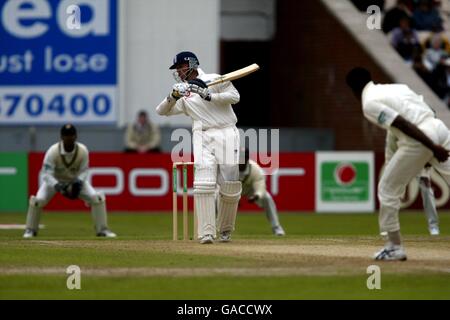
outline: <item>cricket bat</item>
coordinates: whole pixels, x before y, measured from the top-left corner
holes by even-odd
[[[250,65],[241,69],[222,75],[208,82],[205,83],[209,86],[210,86],[227,81],[230,81],[241,78],[250,74],[260,69],[260,68],[256,63],[251,65]]]

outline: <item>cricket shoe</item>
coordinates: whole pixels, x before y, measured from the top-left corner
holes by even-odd
[[[438,236],[440,233],[440,231],[438,227],[432,227],[429,229],[430,235],[434,236]]]
[[[213,235],[209,234],[207,234],[203,236],[200,241],[200,244],[212,244],[214,243],[214,239]]]
[[[285,236],[285,232],[281,226],[277,226],[272,228],[274,235],[279,236]]]
[[[219,241],[222,242],[231,242],[231,231],[223,231],[225,232],[221,232],[220,235]]]
[[[23,237],[23,238],[27,239],[36,237],[37,236],[37,232],[32,229],[26,229],[24,234]]]
[[[101,231],[102,232],[97,233],[97,237],[115,238],[118,236],[115,233],[108,229],[105,229]]]
[[[406,261],[407,257],[405,252],[401,246],[390,246],[384,248],[375,254],[374,257],[375,260],[396,261]]]

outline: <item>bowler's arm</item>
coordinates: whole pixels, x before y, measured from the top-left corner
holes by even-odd
[[[392,108],[382,101],[375,100],[367,102],[363,106],[363,111],[366,118],[370,120],[370,121],[387,130],[390,127],[394,127],[398,129],[408,136],[418,141],[431,150],[433,154],[441,163],[448,159],[449,155],[447,150],[441,146],[437,145],[416,126],[405,118]]]
[[[437,145],[416,126],[410,122],[400,115],[398,115],[394,120],[391,125],[395,127],[407,135],[416,140],[420,142],[432,151],[434,156],[441,162],[443,162],[447,160],[449,156],[449,151],[439,145]]]

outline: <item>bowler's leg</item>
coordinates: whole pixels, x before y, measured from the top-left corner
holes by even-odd
[[[420,144],[413,143],[408,146],[401,146],[393,156],[387,165],[379,183],[378,190],[378,196],[380,203],[379,224],[380,228],[380,232],[388,232],[388,242],[385,248],[376,254],[375,258],[381,260],[405,260],[406,256],[401,245],[400,225],[398,214],[400,207],[400,199],[404,192],[406,186],[422,169],[432,156],[431,151]]]

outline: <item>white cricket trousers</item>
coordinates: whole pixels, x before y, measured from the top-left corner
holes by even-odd
[[[206,235],[216,235],[216,219],[215,196],[217,184],[220,184],[221,199],[226,201],[218,206],[218,222],[220,232],[227,230],[233,230],[240,193],[239,170],[239,159],[240,139],[238,129],[234,125],[226,128],[209,129],[205,131],[199,130],[194,130],[193,137],[195,171],[194,184],[194,194],[198,223],[198,235],[200,238]]]
[[[95,229],[97,234],[107,229],[107,219],[105,197],[102,193],[97,192],[88,182],[84,181],[82,189],[79,198],[85,201],[91,208],[91,213],[94,221]],[[53,197],[56,192],[53,186],[48,185],[46,182],[43,182],[40,187],[36,195],[37,196],[31,196],[27,214],[27,228],[37,231],[39,227],[39,223],[42,210]]]
[[[419,174],[427,163],[430,163],[434,168],[447,182],[450,186],[450,161],[439,163],[433,156],[432,152],[419,142],[411,138],[395,128],[390,128],[391,132],[398,138],[398,148],[386,166],[378,186],[378,196],[380,203],[380,209],[379,220],[380,232],[394,232],[400,230],[400,226],[398,214],[400,207],[400,199],[404,193],[406,186],[413,178]],[[450,133],[448,129],[441,120],[432,118],[424,122],[418,126],[433,142],[442,146],[450,150]]]
[[[217,129],[210,129],[205,131],[197,130],[193,131],[194,161],[197,169],[204,168],[208,168],[213,171],[214,177],[212,177],[216,182],[221,183],[225,181],[239,181],[239,160],[240,138],[238,129],[234,126]]]

